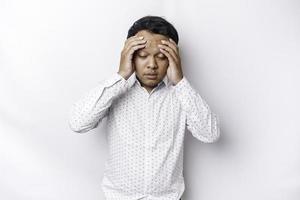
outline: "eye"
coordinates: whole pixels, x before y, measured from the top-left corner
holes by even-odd
[[[160,54],[159,53],[158,58],[163,60],[167,58],[164,54]]]
[[[142,53],[138,54],[138,56],[142,58],[148,57],[147,56],[147,55]]]

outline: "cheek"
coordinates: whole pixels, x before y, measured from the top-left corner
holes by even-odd
[[[165,74],[167,71],[169,64],[168,66],[168,62],[164,62],[166,63],[162,63],[162,65],[160,65],[159,70],[161,74]]]
[[[169,63],[168,59],[164,59],[166,60],[161,60],[157,61],[158,65],[162,68],[167,68],[169,64]]]
[[[137,71],[143,71],[144,65],[145,67],[145,62],[141,61],[140,59],[136,59],[134,62],[135,68]]]
[[[137,65],[144,65],[146,63],[146,59],[141,59],[137,57],[133,59],[133,62]]]

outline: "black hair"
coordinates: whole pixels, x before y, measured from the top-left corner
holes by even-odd
[[[161,17],[157,16],[152,16],[148,15],[141,18],[134,22],[134,24],[132,25],[128,31],[127,38],[128,38],[135,35],[138,32],[142,30],[146,30],[151,32],[154,33],[163,35],[168,37],[174,40],[177,45],[179,40],[179,39],[177,31],[174,26],[165,19]]]

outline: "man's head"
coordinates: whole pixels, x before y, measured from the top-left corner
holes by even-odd
[[[138,79],[141,83],[148,91],[153,89],[156,85],[162,81],[166,74],[167,70],[169,64],[168,59],[159,49],[158,44],[162,44],[160,40],[167,40],[170,38],[174,40],[178,45],[178,34],[176,30],[173,25],[168,22],[164,19],[160,17],[156,16],[145,16],[134,23],[130,28],[128,32],[127,38],[135,35],[139,36],[143,36],[147,41],[146,47],[138,50],[134,53],[133,60],[133,64],[135,68],[136,75]],[[146,74],[156,74],[153,76],[149,76]]]
[[[128,31],[127,38],[128,38],[137,34],[136,33],[142,30],[147,30],[153,33],[160,34],[172,39],[178,44],[179,39],[177,31],[173,25],[163,18],[158,16],[146,16],[144,17],[143,17],[134,22],[134,23],[130,28]]]

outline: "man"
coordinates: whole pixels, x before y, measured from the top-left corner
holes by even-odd
[[[185,128],[189,130],[194,137],[205,143],[215,142],[220,137],[219,122],[217,115],[212,112],[207,104],[192,87],[183,73],[179,54],[177,30],[168,22],[159,16],[146,16],[136,21],[128,31],[128,36],[121,54],[119,70],[109,78],[103,81],[72,106],[70,113],[69,125],[72,130],[79,133],[83,133],[97,127],[103,118],[107,117],[107,134],[109,150],[109,157],[105,164],[105,171],[102,183],[102,188],[107,200],[179,200],[185,189],[183,173],[183,155]]]

